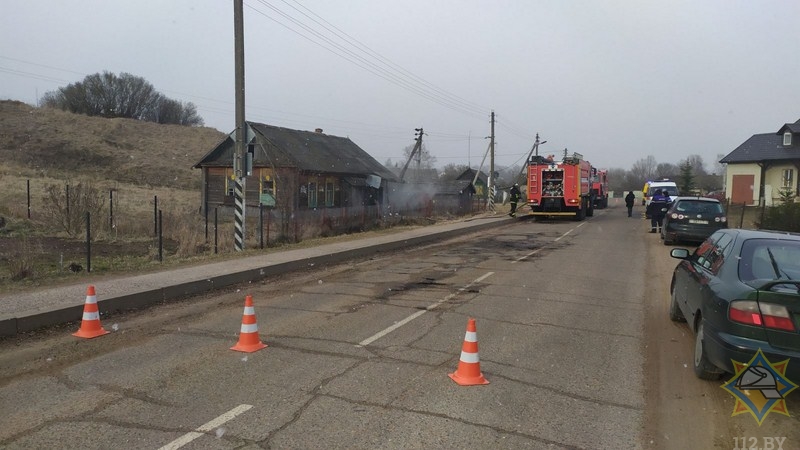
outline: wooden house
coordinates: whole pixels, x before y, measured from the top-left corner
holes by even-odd
[[[311,131],[296,130],[247,121],[247,151],[253,167],[245,178],[245,205],[248,210],[257,210],[261,205],[286,218],[304,212],[335,214],[332,210],[369,206],[378,206],[386,203],[387,183],[396,180],[396,176],[348,138],[324,134],[322,128]],[[235,179],[233,164],[235,149],[234,133],[230,133],[192,167],[202,170],[202,207],[204,212],[218,208],[233,208]]]
[[[484,172],[469,168],[468,168],[455,179],[457,180],[470,182],[475,195],[479,197],[486,198],[488,195],[487,183],[488,177]]]

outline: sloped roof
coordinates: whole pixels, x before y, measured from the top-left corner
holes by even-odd
[[[329,135],[319,132],[296,130],[252,122],[247,122],[255,135],[256,146],[254,156],[254,165],[271,167],[296,168],[303,171],[349,175],[376,175],[388,180],[397,180],[395,175],[348,138]],[[193,167],[210,166],[232,166],[234,140],[229,136],[208,153]]]
[[[796,134],[800,133],[800,120],[799,120],[794,123],[788,123],[783,126],[777,133],[782,135],[785,131],[787,128],[792,134]]]
[[[455,179],[460,180],[466,180],[471,182],[475,177],[476,172],[479,172],[478,179],[484,184],[486,184],[488,176],[482,171],[477,171],[476,169],[468,168],[463,172]]]
[[[450,180],[448,181],[439,181],[433,184],[436,186],[436,193],[439,195],[459,195],[468,192],[475,193],[475,189],[470,180]]]
[[[791,146],[784,146],[782,134],[774,133],[767,133],[753,135],[730,153],[721,159],[719,163],[747,163],[764,161],[793,160],[800,160],[800,138],[793,138]],[[796,126],[800,127],[800,123]]]

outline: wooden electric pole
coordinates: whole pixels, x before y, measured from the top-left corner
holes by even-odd
[[[233,162],[234,171],[235,225],[234,245],[236,251],[244,251],[245,233],[246,199],[246,175],[244,167],[245,157],[245,89],[243,11],[243,0],[234,0],[234,9],[235,59],[235,142]]]
[[[495,175],[495,114],[493,110],[491,113],[491,123],[490,146],[490,171],[488,179],[489,183],[488,189],[489,193],[488,208],[490,213],[495,213],[494,198],[495,200],[495,186],[496,184]]]
[[[399,175],[400,181],[403,181],[404,177],[409,165],[412,160],[417,154],[417,178],[419,177],[419,173],[421,162],[422,142],[422,138],[424,131],[422,127],[418,128],[415,128],[415,146],[413,147],[408,159],[406,162]]]

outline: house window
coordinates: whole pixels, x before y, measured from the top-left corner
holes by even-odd
[[[784,169],[782,179],[784,188],[793,188],[793,169]]]
[[[231,176],[226,177],[226,195],[232,198],[235,194],[235,178],[233,175],[229,175]]]
[[[325,206],[330,207],[334,206],[334,184],[332,180],[327,180],[325,186]]]
[[[308,198],[308,207],[313,208],[317,207],[317,182],[308,182],[308,193],[307,191]]]
[[[260,185],[259,200],[262,205],[275,207],[277,195],[276,188],[276,181],[272,169],[262,168],[260,171],[259,181]]]
[[[791,132],[787,131],[786,131],[783,136],[783,145],[786,146],[791,146],[792,144],[792,136]]]

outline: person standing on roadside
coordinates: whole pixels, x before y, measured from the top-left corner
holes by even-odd
[[[519,189],[519,184],[515,183],[511,188],[509,192],[509,197],[511,210],[508,216],[515,217],[516,212],[517,204],[520,198],[521,193]]]
[[[634,191],[629,191],[629,192],[625,198],[625,201],[627,209],[628,217],[632,217],[632,211],[634,204],[635,200],[635,196],[633,192]]]
[[[669,197],[665,197],[662,190],[657,190],[647,208],[648,214],[651,218],[651,228],[650,233],[655,233],[660,231],[666,211],[668,205]]]

